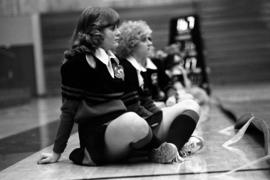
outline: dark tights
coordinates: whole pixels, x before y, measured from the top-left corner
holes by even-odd
[[[179,150],[180,150],[189,139],[191,136],[193,132],[196,127],[197,121],[198,123],[199,115],[194,111],[190,110],[186,110],[175,118],[170,127],[166,141],[175,144]]]

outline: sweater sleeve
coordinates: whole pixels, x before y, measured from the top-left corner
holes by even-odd
[[[85,71],[85,65],[83,62],[82,58],[78,58],[76,59],[72,59],[66,60],[66,61],[61,67],[61,84],[62,96],[69,99],[80,99],[83,97],[84,93],[85,85],[87,81]]]
[[[63,101],[61,109],[60,122],[55,140],[53,150],[56,153],[62,153],[66,147],[67,143],[71,133],[74,123],[74,117],[80,102],[79,100],[69,99],[63,98]]]
[[[161,110],[160,108],[155,105],[153,99],[152,101],[152,97],[149,91],[149,90],[144,89],[144,90],[139,92],[140,100],[142,106],[149,111],[153,113],[155,113]]]
[[[138,88],[138,92],[141,104],[144,108],[153,113],[155,113],[159,111],[160,111],[160,107],[159,109],[154,103],[154,100],[153,100],[151,92],[149,88],[149,81],[147,81],[147,72],[141,72],[141,74],[144,80],[144,84],[143,88]]]
[[[62,100],[61,113],[60,118],[60,122],[56,136],[54,144],[53,151],[57,153],[62,153],[66,147],[68,139],[69,139],[74,123],[74,117],[81,101],[81,98],[83,94],[83,84],[80,80],[80,74],[78,70],[80,70],[80,64],[81,66],[80,60],[79,58],[76,62],[72,59],[68,60],[62,65],[61,70],[61,76]]]

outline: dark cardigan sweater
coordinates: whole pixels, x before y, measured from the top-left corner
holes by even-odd
[[[97,115],[93,114],[93,118],[89,119],[89,123],[103,123],[115,118],[126,112],[126,108],[124,104],[121,100],[123,93],[123,88],[124,83],[122,79],[116,78],[112,78],[107,69],[106,65],[101,62],[101,61],[94,57],[94,60],[96,64],[96,68],[93,68],[88,64],[84,53],[78,53],[73,56],[65,61],[61,67],[62,89],[62,97],[63,101],[61,109],[60,122],[59,128],[56,137],[53,150],[57,153],[62,153],[65,148],[73,126],[75,121],[74,122],[74,117],[80,104],[83,99],[94,109],[98,106],[104,109],[108,108],[108,103],[112,101],[117,101],[117,111],[106,114],[102,111]]]
[[[139,85],[137,71],[130,62],[125,59],[121,59],[121,66],[122,64],[124,68],[125,78],[125,93],[122,98],[128,110],[128,111],[132,111],[135,112],[139,115],[144,118],[146,118],[159,111],[161,110],[155,105],[153,100],[152,99],[151,93],[148,86],[149,81],[147,79],[147,74],[143,73],[141,73],[143,77],[144,81],[144,85],[142,89]]]

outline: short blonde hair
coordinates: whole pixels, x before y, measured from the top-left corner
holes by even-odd
[[[120,25],[119,30],[120,31],[119,44],[116,50],[116,54],[120,57],[122,58],[126,58],[130,56],[133,52],[136,47],[139,43],[141,41],[145,38],[150,34],[152,33],[152,31],[148,24],[144,21],[140,20],[136,21],[125,21]]]

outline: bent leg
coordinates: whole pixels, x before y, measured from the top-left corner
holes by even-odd
[[[78,131],[80,143],[80,148],[77,148],[72,151],[69,157],[69,159],[73,161],[75,164],[84,165],[102,165],[106,163],[106,159],[104,156],[104,134],[106,129],[106,125],[104,124],[99,125],[91,123],[91,120],[89,123],[85,123],[81,124],[78,125]]]
[[[193,132],[196,126],[197,122],[199,118],[199,105],[193,100],[187,99],[189,100],[184,100],[178,103],[173,106],[162,109],[163,113],[163,116],[162,121],[158,127],[154,130],[154,133],[160,140],[165,141],[171,142],[173,143],[180,149],[189,138]]]
[[[194,111],[190,110],[186,110],[175,118],[170,127],[169,130],[168,134],[166,138],[166,141],[174,143],[177,147],[180,150],[189,139],[193,133],[196,127],[197,122],[199,118],[199,115]]]
[[[109,162],[115,162],[126,158],[129,154],[133,148],[140,148],[144,146],[150,142],[152,138],[152,132],[149,126],[145,120],[133,112],[129,112],[122,115],[111,122],[108,126],[105,132],[105,150],[106,158],[108,158]]]

